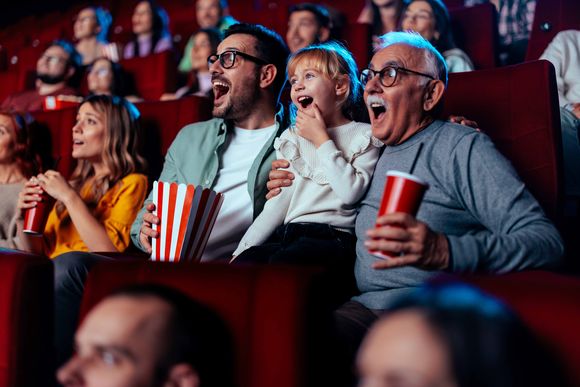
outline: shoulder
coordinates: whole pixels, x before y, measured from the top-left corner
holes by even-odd
[[[140,185],[147,184],[148,179],[146,175],[138,173],[131,173],[122,178],[121,181],[124,185]]]
[[[212,135],[214,136],[218,134],[224,123],[224,120],[219,118],[215,118],[208,120],[190,124],[182,128],[177,134],[176,138],[183,139],[197,139],[205,137]]]

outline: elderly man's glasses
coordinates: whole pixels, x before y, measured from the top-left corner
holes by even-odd
[[[361,71],[360,80],[364,88],[365,85],[371,80],[377,76],[379,77],[379,80],[382,86],[387,87],[393,86],[396,81],[397,76],[399,72],[402,72],[417,75],[423,76],[434,80],[435,78],[433,76],[423,73],[401,67],[395,66],[388,66],[378,71],[368,68]]]
[[[227,50],[220,54],[213,54],[208,57],[208,65],[210,66],[219,60],[220,64],[224,69],[228,69],[234,66],[237,56],[240,56],[244,58],[254,62],[260,65],[265,65],[269,63],[261,59],[245,53],[239,51],[233,50]]]

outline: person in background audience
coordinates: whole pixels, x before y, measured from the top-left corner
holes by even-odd
[[[443,56],[445,60],[450,73],[455,72],[473,71],[474,67],[472,62],[465,52],[455,46],[451,26],[450,16],[445,5],[441,0],[411,0],[403,12],[401,19],[401,29],[405,31],[411,30],[417,32],[426,39],[430,41]]]
[[[567,211],[580,215],[580,159],[580,30],[566,30],[558,33],[539,59],[549,60],[555,68],[559,100],[563,147],[565,193],[576,202],[575,208],[567,209]]]
[[[36,137],[32,132],[26,116],[18,113],[6,112],[0,112],[0,193],[2,200],[0,207],[0,247],[15,249],[19,247],[19,240],[17,236],[17,225],[16,208],[19,194],[22,190],[27,179],[34,176],[42,170],[42,158],[37,152],[42,145],[36,143]]]
[[[81,56],[83,65],[89,65],[107,52],[107,47],[108,43],[107,38],[110,26],[112,22],[112,18],[109,12],[105,9],[101,7],[86,7],[79,12],[74,23],[74,38],[77,43],[75,47],[77,51]]]
[[[119,63],[116,63],[107,58],[101,57],[91,64],[88,69],[87,80],[89,95],[96,95],[101,94],[105,95],[123,97],[129,101],[134,103],[143,101],[141,100],[143,99],[134,94],[128,95],[129,89],[126,74]]]
[[[192,35],[194,43],[191,52],[191,57],[192,69],[189,75],[189,82],[174,93],[167,93],[162,96],[160,100],[171,100],[180,98],[187,95],[193,95],[208,96],[211,92],[212,88],[211,77],[209,70],[207,58],[212,54],[216,52],[218,46],[222,39],[222,34],[217,28],[200,29]]]
[[[168,17],[166,11],[153,0],[145,0],[137,3],[133,13],[132,19],[133,39],[125,46],[123,58],[127,59],[137,57],[144,57],[156,53],[167,51],[173,49],[173,43],[168,28]]]
[[[371,25],[373,47],[378,47],[378,43],[377,38],[386,33],[397,30],[399,25],[401,14],[406,2],[405,0],[367,0],[366,4],[360,14],[357,20],[358,23]]]
[[[29,90],[21,92],[8,96],[2,103],[1,109],[8,111],[34,111],[42,109],[44,100],[46,96],[71,95],[77,95],[77,91],[67,85],[68,81],[75,76],[81,65],[81,60],[80,56],[69,42],[58,40],[51,43],[38,60],[36,67],[36,73],[35,90]]]
[[[496,299],[468,285],[451,283],[426,286],[397,301],[380,320],[375,323],[365,339],[358,354],[357,365],[360,387],[414,386],[418,387],[441,386],[470,387],[519,387],[570,386],[562,366],[554,355],[509,308]]]
[[[158,285],[130,285],[112,293],[94,307],[83,321],[76,334],[75,353],[69,361],[58,370],[57,379],[65,387],[158,387],[162,386],[183,387],[234,387],[234,353],[231,333],[221,318],[212,310],[174,289]]]
[[[536,0],[465,0],[464,5],[468,7],[484,3],[492,3],[498,11],[498,29],[500,40],[500,60],[502,64],[506,65],[519,63],[524,61],[528,42],[532,27],[536,4]]]
[[[228,14],[228,5],[227,0],[196,0],[196,17],[197,23],[200,29],[216,28],[223,33],[232,25],[237,23],[238,21]],[[183,73],[189,73],[192,69],[192,56],[191,52],[195,43],[194,43],[193,34],[189,39],[184,50],[183,55],[178,67],[179,71]]]
[[[324,6],[310,3],[302,3],[293,5],[289,8],[288,25],[286,36],[286,42],[292,54],[300,49],[312,44],[325,42],[331,39],[331,21],[328,10]]]

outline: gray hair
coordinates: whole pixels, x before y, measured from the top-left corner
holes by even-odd
[[[407,31],[409,32],[390,32],[383,35],[379,38],[380,42],[375,51],[376,52],[382,49],[395,44],[404,44],[424,51],[425,57],[425,63],[428,73],[436,79],[443,81],[447,88],[448,71],[446,63],[443,57],[428,40],[424,39],[421,35],[415,32]]]

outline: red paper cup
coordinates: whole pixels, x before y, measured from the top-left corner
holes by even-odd
[[[34,235],[39,235],[43,234],[47,219],[49,214],[53,207],[54,203],[54,199],[49,195],[45,192],[41,193],[42,201],[38,202],[35,207],[30,208],[26,210],[24,218],[24,223],[23,232]]]
[[[378,217],[387,214],[398,212],[406,213],[415,216],[417,213],[425,192],[429,186],[427,183],[418,177],[410,174],[398,171],[389,171],[386,175],[386,180],[385,187],[378,214]],[[369,250],[370,253],[381,258],[391,258],[397,255],[397,253],[389,254],[383,251]],[[382,227],[377,224],[375,227]]]

